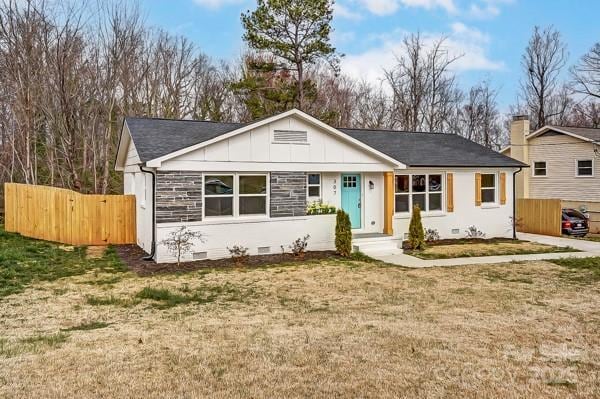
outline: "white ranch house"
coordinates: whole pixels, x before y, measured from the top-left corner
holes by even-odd
[[[456,135],[446,134],[334,128],[298,110],[293,110],[247,124],[144,118],[126,118],[123,125],[115,168],[124,173],[124,193],[136,195],[137,243],[158,262],[171,262],[176,259],[160,243],[173,230],[183,225],[202,233],[205,242],[197,242],[186,260],[229,257],[228,246],[241,245],[249,248],[250,254],[278,253],[298,237],[310,234],[309,250],[334,250],[335,215],[307,215],[307,206],[315,200],[343,209],[351,215],[355,247],[363,251],[396,252],[407,233],[412,206],[418,204],[422,210],[424,227],[437,229],[442,238],[463,238],[468,226],[474,225],[489,237],[512,237],[513,175],[526,165]]]

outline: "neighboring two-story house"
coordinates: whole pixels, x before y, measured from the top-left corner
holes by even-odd
[[[531,166],[517,175],[516,184],[517,198],[557,198],[565,201],[563,206],[584,209],[589,212],[592,223],[592,231],[600,229],[600,129],[548,125],[530,133],[528,116],[514,116],[511,126],[511,145],[501,150],[501,153]]]

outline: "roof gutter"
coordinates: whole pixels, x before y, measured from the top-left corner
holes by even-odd
[[[145,170],[142,165],[139,165],[140,171],[143,173],[151,174],[152,178],[152,236],[151,249],[150,254],[141,259],[148,261],[154,260],[156,252],[156,220],[155,216],[156,212],[156,200],[155,202],[156,194],[155,196],[156,190],[155,191],[156,183],[156,173],[150,170]]]
[[[513,200],[513,212],[512,219],[513,235],[513,239],[517,240],[516,230],[517,226],[516,213],[516,175],[521,172],[523,168],[519,167],[518,171],[513,172],[513,176],[512,183],[513,187],[512,191],[513,195],[512,194]]]

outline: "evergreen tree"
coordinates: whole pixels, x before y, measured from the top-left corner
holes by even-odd
[[[408,240],[410,245],[412,249],[417,250],[423,249],[425,245],[424,236],[424,231],[421,219],[421,211],[418,205],[414,205],[409,226],[409,236]]]
[[[303,110],[305,106],[306,92],[305,81],[306,67],[324,59],[337,71],[339,67],[339,58],[335,48],[330,44],[331,22],[333,15],[333,0],[257,0],[257,7],[254,11],[243,13],[241,19],[245,32],[243,38],[252,49],[273,54],[281,64],[281,68],[295,72],[297,89],[295,101],[299,109]]]
[[[342,256],[346,257],[351,255],[352,249],[352,239],[351,224],[349,215],[341,209],[337,211],[336,219],[335,238],[335,244],[337,252]]]

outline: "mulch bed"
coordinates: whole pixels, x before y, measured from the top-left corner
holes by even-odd
[[[295,257],[291,254],[276,254],[249,256],[243,265],[236,264],[232,259],[228,258],[213,260],[203,260],[182,262],[178,267],[176,263],[157,263],[151,260],[147,261],[142,258],[148,255],[139,247],[135,245],[121,245],[114,247],[121,260],[127,265],[129,269],[141,276],[146,276],[155,274],[166,273],[187,272],[209,268],[259,267],[269,265],[274,265],[295,262],[301,263],[306,261],[336,258],[342,258],[334,252],[336,251],[306,251],[304,258]]]
[[[457,244],[469,244],[490,243],[488,244],[497,243],[518,243],[523,241],[521,240],[515,240],[511,238],[496,237],[487,239],[485,238],[468,238],[448,239],[444,239],[429,241],[425,241],[426,246],[456,245]],[[411,250],[412,248],[408,240],[402,242],[403,249],[407,250]]]

